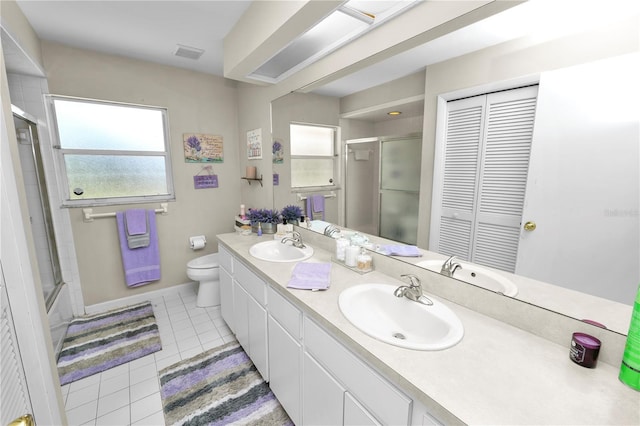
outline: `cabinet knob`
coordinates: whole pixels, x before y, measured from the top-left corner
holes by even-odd
[[[534,231],[536,228],[536,223],[532,221],[527,221],[524,225],[524,230],[527,231]]]

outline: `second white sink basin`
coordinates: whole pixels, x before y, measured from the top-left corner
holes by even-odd
[[[452,277],[474,285],[488,289],[492,291],[502,293],[507,296],[513,297],[518,294],[518,287],[509,279],[480,266],[456,260],[463,267],[456,270]],[[436,260],[426,260],[415,264],[418,266],[440,273],[442,265],[444,261]]]
[[[372,283],[353,286],[341,292],[339,299],[340,310],[351,323],[365,333],[379,340],[393,345],[416,350],[439,350],[448,348],[456,344],[462,339],[464,332],[462,324],[454,312],[440,302],[432,299],[433,305],[429,306],[410,300],[405,297],[399,298],[394,295],[394,291],[398,286]]]
[[[298,248],[293,246],[291,242],[288,242],[284,244],[279,240],[270,240],[255,244],[250,248],[249,253],[254,257],[263,260],[273,262],[289,262],[302,261],[308,259],[313,256],[313,248],[307,246],[304,248]]]

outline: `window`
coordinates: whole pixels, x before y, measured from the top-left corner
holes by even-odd
[[[336,138],[337,129],[334,127],[297,124],[290,124],[291,155],[291,188],[325,187],[335,187],[335,181],[337,158],[335,154]]]
[[[116,204],[157,201],[174,199],[171,169],[166,109],[153,107],[49,95],[48,102],[53,118],[58,151],[57,160],[62,176],[63,206],[73,206]]]

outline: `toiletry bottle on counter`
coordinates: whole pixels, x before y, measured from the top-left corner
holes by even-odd
[[[258,222],[258,227],[257,234],[258,236],[262,236],[263,232],[262,229],[261,224],[262,223]]]
[[[356,267],[357,263],[357,257],[359,253],[360,249],[358,246],[352,245],[350,245],[346,247],[345,254],[345,264],[350,267]]]
[[[372,256],[369,254],[367,252],[364,248],[362,248],[360,253],[357,257],[357,263],[356,267],[359,271],[363,272],[367,272],[371,270],[372,268]]]
[[[335,255],[337,260],[341,261],[345,261],[347,247],[350,245],[349,241],[345,238],[341,237],[336,240],[336,251]]]

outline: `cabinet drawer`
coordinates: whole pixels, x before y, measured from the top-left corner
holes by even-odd
[[[301,311],[289,302],[273,288],[269,287],[268,290],[268,308],[269,312],[291,336],[298,340],[301,338]]]
[[[407,425],[410,418],[412,401],[360,360],[346,348],[310,319],[305,316],[304,321],[304,338],[305,350],[310,353],[354,395],[360,403],[380,421],[384,424]]]
[[[266,304],[266,283],[262,280],[247,267],[242,263],[237,260],[234,264],[234,278],[260,305],[265,306]]]
[[[221,245],[218,245],[218,258],[220,267],[224,268],[228,272],[233,275],[233,257],[228,250]]]

